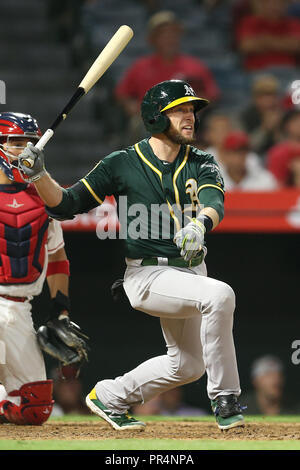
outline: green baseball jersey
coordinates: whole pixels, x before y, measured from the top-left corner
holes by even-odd
[[[104,158],[83,178],[74,187],[67,190],[67,195],[75,197],[73,193],[79,184],[84,185],[85,189],[96,204],[101,204],[107,196],[115,196],[118,206],[118,213],[121,226],[120,238],[125,240],[125,256],[132,258],[157,257],[180,257],[180,251],[176,246],[173,239],[177,231],[199,212],[200,207],[214,207],[222,219],[223,215],[224,183],[219,168],[213,156],[190,145],[181,145],[180,151],[174,162],[170,163],[160,160],[153,152],[148,139],[144,140],[126,149],[114,152]],[[80,197],[81,204],[77,202],[77,210],[82,212],[91,208],[88,202],[84,203],[85,197]]]

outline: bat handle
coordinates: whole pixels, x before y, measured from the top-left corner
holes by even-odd
[[[50,139],[51,139],[54,133],[55,132],[51,129],[47,129],[43,135],[40,139],[35,146],[37,148],[40,150],[42,150]],[[32,168],[34,164],[34,160],[30,158],[26,158],[28,159],[22,159],[22,164],[27,167],[30,168]]]
[[[47,129],[43,135],[40,139],[35,146],[37,148],[40,150],[42,150],[50,139],[51,139],[54,134],[54,131],[51,129]]]

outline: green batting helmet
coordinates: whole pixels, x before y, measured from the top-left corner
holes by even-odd
[[[148,131],[152,134],[165,132],[168,128],[170,123],[169,119],[163,112],[171,108],[186,102],[193,102],[195,111],[195,118],[197,112],[208,105],[209,101],[203,98],[197,97],[192,87],[187,82],[180,80],[168,80],[159,83],[148,90],[145,95],[142,102],[141,109],[142,118],[146,129]]]

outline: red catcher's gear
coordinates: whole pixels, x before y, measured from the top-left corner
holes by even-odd
[[[11,423],[22,425],[42,425],[50,417],[54,402],[52,398],[53,388],[53,380],[45,380],[43,381],[39,381],[27,383],[21,386],[19,390],[10,391],[9,396],[20,397],[21,401],[20,405],[16,405],[8,400],[5,400],[0,403],[0,413]]]
[[[17,182],[23,182],[24,179],[18,167],[19,161],[15,156],[13,159],[9,150],[3,148],[3,143],[8,142],[10,138],[27,138],[34,142],[38,141],[42,134],[37,121],[30,115],[21,113],[9,112],[2,112],[0,115],[0,146],[2,147],[2,151],[0,151],[0,168],[10,180]]]
[[[44,205],[34,188],[23,184],[14,184],[10,185],[0,185],[1,206],[0,211],[0,284],[25,284],[35,282],[42,272],[45,260],[45,245],[47,242],[47,237],[49,221]]]
[[[19,169],[14,165],[18,164],[18,160],[15,161],[14,164],[11,163],[8,156],[6,155],[4,151],[0,149],[0,170],[2,170],[11,181],[18,182],[23,182],[24,184],[24,179],[21,175]]]

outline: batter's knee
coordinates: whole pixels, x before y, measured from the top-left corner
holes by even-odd
[[[220,311],[225,314],[229,315],[233,315],[235,308],[235,294],[232,288],[227,284],[223,282],[219,281],[216,285],[213,299],[211,299],[211,305],[214,310]]]

